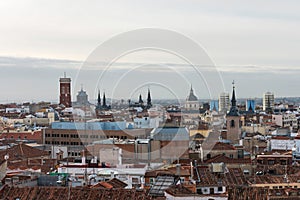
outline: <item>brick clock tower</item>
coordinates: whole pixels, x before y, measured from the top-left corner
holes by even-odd
[[[227,134],[227,139],[231,141],[232,144],[238,144],[241,137],[241,129],[240,116],[236,103],[235,90],[234,81],[233,84],[233,89],[231,103],[230,111],[228,112],[226,116]]]
[[[65,107],[69,107],[73,106],[71,104],[71,78],[67,78],[66,75],[66,73],[64,73],[64,77],[59,79],[60,85],[60,99],[59,104],[61,105],[62,103]]]

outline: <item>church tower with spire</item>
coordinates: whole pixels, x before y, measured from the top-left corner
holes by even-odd
[[[106,100],[105,91],[103,94],[103,100],[102,107],[105,107],[103,108],[107,107],[106,103]]]
[[[187,98],[185,104],[185,109],[189,111],[194,110],[199,110],[200,106],[200,104],[197,97],[195,96],[194,91],[192,85],[191,86],[189,96]]]
[[[151,98],[150,89],[148,89],[148,93],[147,102],[147,107],[146,105],[147,109],[148,109],[152,107],[152,102]]]
[[[107,105],[106,100],[105,91],[103,94],[102,101],[102,105],[101,103],[100,90],[98,90],[97,104],[95,110],[97,118],[106,111],[110,110],[111,108],[111,106],[109,105]]]
[[[98,94],[97,103],[97,107],[101,107],[101,103],[100,90],[98,90]]]
[[[231,103],[230,111],[227,113],[226,118],[227,135],[227,139],[231,141],[231,143],[236,144],[238,144],[241,137],[241,130],[240,115],[237,107],[235,91],[235,86],[233,81],[233,87]]]

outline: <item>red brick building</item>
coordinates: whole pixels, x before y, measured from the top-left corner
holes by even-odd
[[[43,130],[29,131],[15,131],[7,130],[7,131],[0,134],[0,139],[17,140],[29,140],[34,141],[39,144],[42,144],[43,142]]]
[[[71,107],[71,78],[67,78],[65,74],[64,77],[59,79],[60,85],[60,103],[58,104],[62,104],[67,107]]]

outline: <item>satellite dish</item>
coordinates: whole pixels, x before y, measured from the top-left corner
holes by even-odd
[[[9,155],[6,154],[4,157],[5,160],[8,160],[9,159]]]

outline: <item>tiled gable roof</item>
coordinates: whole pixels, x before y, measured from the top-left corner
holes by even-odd
[[[251,163],[251,159],[249,158],[237,158],[239,159],[234,158],[230,158],[224,155],[220,154],[220,155],[215,156],[209,159],[205,160],[205,163],[220,163],[222,162],[228,164],[243,163],[243,164],[248,163],[250,164]]]
[[[34,158],[44,156],[49,156],[49,153],[46,151],[40,150],[29,146],[25,144],[21,143],[21,144],[16,145],[6,150],[1,150],[0,153],[0,160],[1,162],[4,158],[4,156],[8,154],[9,156],[9,161],[21,160],[29,158]]]
[[[217,142],[213,148],[212,150],[235,150],[237,149],[233,146],[229,144],[221,142]]]

